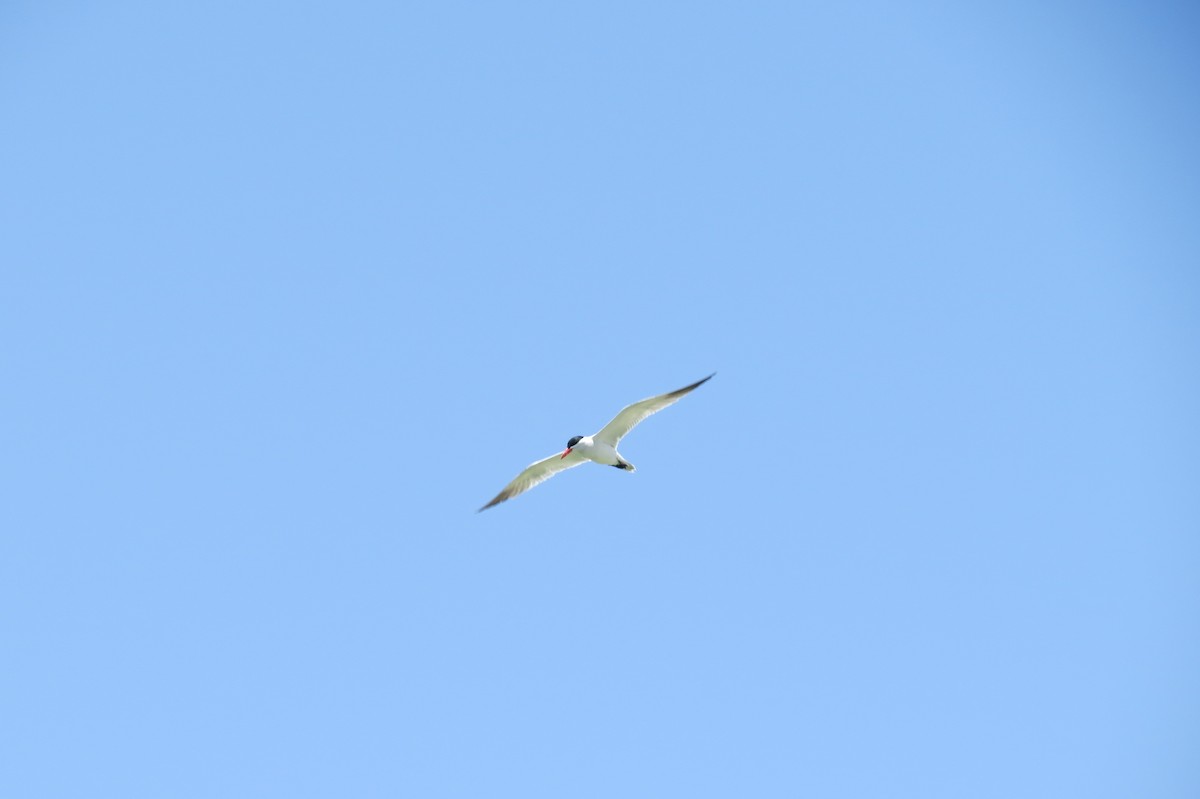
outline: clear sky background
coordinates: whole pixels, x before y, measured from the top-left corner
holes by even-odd
[[[1200,787],[1200,17],[1184,3],[758,3],[17,3],[0,10],[0,789],[4,797],[1197,797]],[[474,513],[525,465],[602,426],[622,405],[716,372],[716,379],[634,431],[621,448],[639,472],[582,466],[482,515]]]

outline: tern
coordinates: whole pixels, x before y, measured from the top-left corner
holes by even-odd
[[[651,415],[671,405],[712,378],[713,374],[680,389],[636,402],[627,406],[598,432],[590,436],[577,435],[570,438],[563,453],[549,456],[528,466],[488,503],[479,509],[480,512],[527,491],[558,473],[590,461],[632,472],[636,469],[617,452],[618,443],[638,424]]]

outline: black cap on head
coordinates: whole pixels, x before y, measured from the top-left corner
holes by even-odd
[[[567,444],[567,449],[572,448],[584,437],[580,436],[575,436],[570,438]]]

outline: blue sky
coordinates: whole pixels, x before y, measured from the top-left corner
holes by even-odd
[[[0,11],[0,368],[0,652],[0,795],[27,797],[585,796],[1190,797],[1200,793],[1200,459],[1200,91],[1196,14],[1184,4],[725,4],[206,3],[15,3]],[[716,372],[716,379],[634,431],[621,447],[637,474],[583,466],[482,515],[474,512],[523,467],[602,425],[624,404]]]

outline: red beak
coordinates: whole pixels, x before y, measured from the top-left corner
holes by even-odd
[[[564,458],[572,452],[572,448],[568,447],[560,458],[560,460]]]

